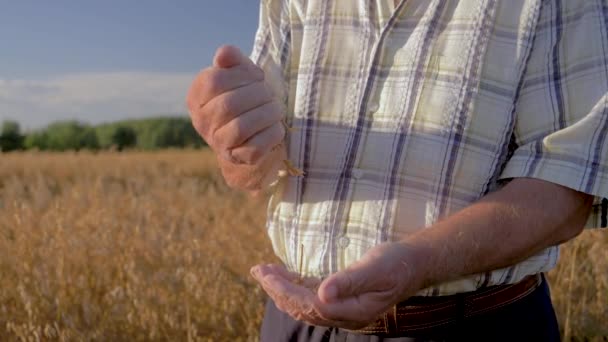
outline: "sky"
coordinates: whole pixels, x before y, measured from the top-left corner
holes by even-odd
[[[223,44],[233,44],[250,54],[258,21],[259,0],[56,0],[52,1],[24,0],[14,1],[0,0],[0,121],[10,119],[18,121],[25,129],[35,129],[57,120],[75,119],[92,124],[122,119],[166,115],[187,115],[185,97],[190,84],[200,69],[209,65],[216,49]]]

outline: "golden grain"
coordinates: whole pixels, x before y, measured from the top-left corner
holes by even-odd
[[[0,154],[0,340],[90,340],[135,341],[139,340],[238,341],[256,340],[262,315],[264,296],[247,271],[253,264],[275,261],[264,228],[266,198],[253,199],[226,188],[217,170],[215,160],[208,151],[165,151],[152,153],[42,153]],[[565,248],[560,265],[550,276],[557,311],[563,318],[568,311],[568,337],[598,339],[608,335],[607,312],[608,294],[608,232],[585,233]]]

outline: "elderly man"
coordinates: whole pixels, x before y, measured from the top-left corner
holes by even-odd
[[[251,192],[272,188],[267,228],[275,252],[285,265],[258,265],[251,270],[270,298],[262,328],[262,341],[347,341],[474,340],[559,341],[559,333],[544,274],[556,265],[559,244],[577,236],[584,227],[606,227],[608,207],[608,71],[608,0],[263,0],[261,6],[260,24],[251,60],[232,47],[221,47],[212,66],[199,73],[187,97],[194,125],[218,155],[219,165],[228,184]]]

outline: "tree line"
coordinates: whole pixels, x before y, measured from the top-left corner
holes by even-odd
[[[62,121],[53,123],[41,129],[29,132],[23,132],[16,121],[4,121],[0,129],[0,150],[4,152],[31,149],[55,151],[114,149],[120,150],[127,149],[136,149],[149,150],[167,148],[196,148],[206,145],[197,133],[188,118],[172,117],[161,117],[152,119],[127,120],[106,124],[90,125],[77,121]]]

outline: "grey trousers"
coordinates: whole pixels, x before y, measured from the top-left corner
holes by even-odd
[[[518,301],[478,316],[470,317],[463,317],[453,324],[439,327],[421,333],[395,337],[386,337],[378,335],[365,335],[353,333],[342,329],[311,326],[302,322],[296,321],[286,314],[277,309],[272,300],[268,301],[261,331],[261,342],[282,342],[286,341],[309,342],[333,341],[356,342],[368,342],[391,341],[395,342],[420,341],[560,341],[560,335],[557,321],[551,300],[547,281],[543,278],[542,284],[531,293]]]

